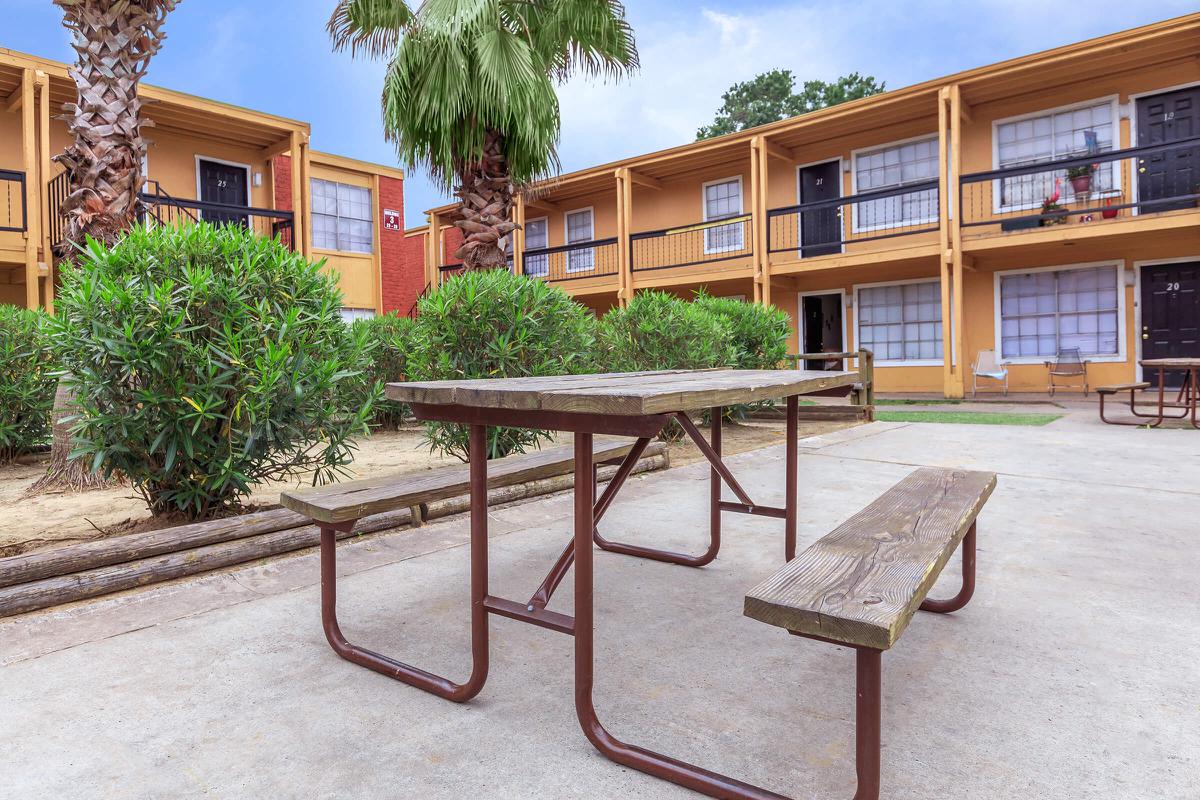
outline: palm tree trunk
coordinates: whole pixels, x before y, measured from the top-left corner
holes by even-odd
[[[69,72],[77,87],[77,102],[64,104],[61,119],[66,121],[74,142],[53,160],[64,166],[71,188],[60,209],[67,222],[65,237],[67,243],[83,244],[88,236],[110,246],[137,221],[144,177],[140,168],[146,151],[140,115],[139,83],[165,35],[162,27],[166,16],[180,0],[54,0],[63,11],[65,27],[71,31],[77,61]],[[70,460],[71,443],[70,420],[74,415],[74,397],[69,387],[61,378],[54,404],[51,461],[47,474],[35,484],[36,491],[64,485],[76,489],[104,485],[104,481],[81,464]],[[71,244],[64,244],[60,255],[68,256]]]
[[[503,147],[503,136],[495,130],[488,130],[485,135],[484,153],[479,161],[464,163],[459,170],[459,183],[454,192],[460,199],[460,219],[454,223],[464,233],[464,243],[453,255],[462,259],[467,269],[494,269],[507,267],[507,256],[501,246],[501,240],[519,225],[511,221],[514,189]]]

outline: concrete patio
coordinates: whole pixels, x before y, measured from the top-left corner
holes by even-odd
[[[884,656],[883,797],[888,798],[1194,800],[1200,767],[1200,637],[1195,626],[1200,576],[1200,433],[1110,428],[1082,410],[1041,428],[879,423],[802,441],[800,543],[814,541],[918,465],[956,466],[1000,472],[1000,485],[980,518],[979,586],[971,606],[948,617],[919,613],[898,646]],[[577,729],[572,702],[572,641],[566,635],[493,618],[491,679],[479,698],[465,706],[448,703],[340,660],[325,644],[319,625],[316,554],[307,554],[0,622],[0,798],[614,798],[689,798],[697,795],[606,761]],[[844,798],[853,794],[853,653],[843,648],[796,638],[741,616],[742,595],[781,562],[783,525],[777,520],[725,515],[725,546],[715,564],[697,571],[597,553],[597,709],[613,735],[799,798]],[[467,673],[467,519],[367,538],[339,548],[341,626],[351,639],[459,680]],[[693,551],[701,548],[707,524],[707,466],[695,464],[630,480],[602,527],[607,534]],[[495,510],[491,515],[491,592],[516,599],[527,598],[569,535],[571,497],[560,495]],[[775,447],[731,457],[731,465],[760,502],[778,502],[785,452]],[[933,594],[951,595],[958,584],[956,559]],[[570,612],[570,577],[550,607]]]

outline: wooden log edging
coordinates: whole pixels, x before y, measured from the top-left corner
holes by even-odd
[[[57,551],[0,559],[0,618],[193,575],[319,545],[319,529],[302,516],[280,508],[245,516],[255,518],[235,525],[236,518],[129,535],[139,541],[112,548],[93,547],[106,542],[89,542],[68,546],[77,552],[53,559],[30,560],[30,555],[50,556]],[[570,489],[573,485],[573,473],[490,490],[489,506]],[[414,522],[411,509],[405,508],[360,519],[352,532],[336,534],[340,539],[382,531]],[[465,495],[430,504],[425,519],[446,517],[469,510],[469,496]],[[659,444],[654,455],[643,457],[633,469],[633,474],[666,468],[670,464],[666,449]],[[177,533],[184,527],[185,546],[164,551],[164,534]],[[15,562],[26,574],[43,576],[15,583],[10,579],[7,562]],[[617,467],[601,466],[599,472],[600,481],[610,480]],[[120,561],[112,561],[122,552],[138,554]],[[55,574],[46,571],[69,569]]]

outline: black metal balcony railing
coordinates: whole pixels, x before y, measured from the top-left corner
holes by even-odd
[[[635,233],[630,236],[631,271],[646,271],[698,265],[735,259],[749,256],[753,249],[751,216],[747,214],[726,219],[666,229]]]
[[[524,275],[552,281],[563,281],[612,275],[617,275],[619,271],[619,261],[618,238],[603,239],[560,246],[524,250],[522,262]]]
[[[840,252],[845,244],[893,238],[939,230],[939,189],[937,179],[768,210],[768,253],[796,252],[801,258]]]
[[[293,211],[287,211],[176,198],[166,193],[156,181],[147,181],[147,190],[139,196],[144,205],[143,220],[148,219],[163,225],[175,225],[188,222],[204,221],[214,224],[235,224],[249,229],[258,235],[272,238],[279,236],[285,245],[294,249],[293,235]]]
[[[25,200],[26,187],[25,182],[26,178],[24,172],[12,170],[0,170],[0,232],[24,232],[28,226],[28,213]]]
[[[455,264],[449,264],[439,265],[438,270],[438,284],[440,285],[453,276],[460,275],[466,270],[465,265],[460,262]]]
[[[150,221],[160,225],[175,225],[203,220],[217,224],[232,223],[248,228],[259,235],[269,237],[279,236],[285,245],[294,250],[293,231],[293,212],[289,211],[223,204],[176,198],[165,192],[156,180],[146,181],[145,190],[139,195],[143,206],[139,219],[143,222]],[[51,245],[58,246],[65,238],[65,222],[60,211],[69,193],[69,179],[65,171],[47,183]]]
[[[1194,207],[1200,197],[1200,136],[1176,142],[1115,150],[962,175],[960,186],[961,225],[965,227],[998,226],[1003,232],[1070,222],[1073,218],[1085,222]]]

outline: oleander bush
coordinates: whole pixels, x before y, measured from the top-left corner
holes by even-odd
[[[699,305],[662,291],[651,290],[637,293],[625,308],[612,308],[603,317],[599,324],[597,359],[603,371],[627,372],[635,371],[681,369],[699,369],[730,366],[736,362],[737,353],[732,343],[728,321]]]
[[[790,331],[790,316],[779,308],[727,297],[715,297],[702,290],[697,293],[694,304],[725,321],[734,353],[733,366],[739,369],[777,369],[787,354],[787,344]]]
[[[69,378],[81,414],[74,425],[75,457],[87,459],[91,468],[124,474],[155,515],[176,514],[195,519],[218,514],[239,505],[256,482],[311,477],[313,484],[332,480],[352,458],[353,437],[366,432],[376,393],[363,390],[363,374],[372,345],[364,329],[347,326],[341,319],[338,280],[276,240],[261,238],[240,226],[201,224],[136,228],[110,249],[92,240],[64,270],[56,315],[50,326],[55,350]]]
[[[49,423],[57,383],[56,363],[53,358],[44,313],[11,305],[0,305],[0,465],[5,463],[47,442],[50,430]]]
[[[558,287],[504,270],[470,271],[454,277],[419,300],[407,364],[409,380],[426,380],[546,376],[592,372],[596,324],[595,316]],[[516,452],[525,452],[551,437],[546,431],[489,427],[488,458],[498,458]],[[468,431],[462,424],[426,423],[426,435],[432,451],[468,460]]]
[[[383,384],[405,380],[408,371],[407,360],[412,344],[415,321],[411,318],[391,313],[364,319],[356,320],[352,325],[360,330],[373,345],[368,367],[364,373],[363,387],[366,392],[382,392]],[[391,401],[381,397],[375,404],[370,426],[377,429],[396,430],[411,413],[406,404]]]
[[[787,313],[779,308],[727,297],[714,297],[700,289],[693,303],[726,322],[735,356],[732,365],[739,369],[778,369],[787,354],[787,344],[791,323]],[[723,416],[728,419],[744,419],[750,411],[775,405],[773,399],[747,404],[736,404],[725,408]]]

